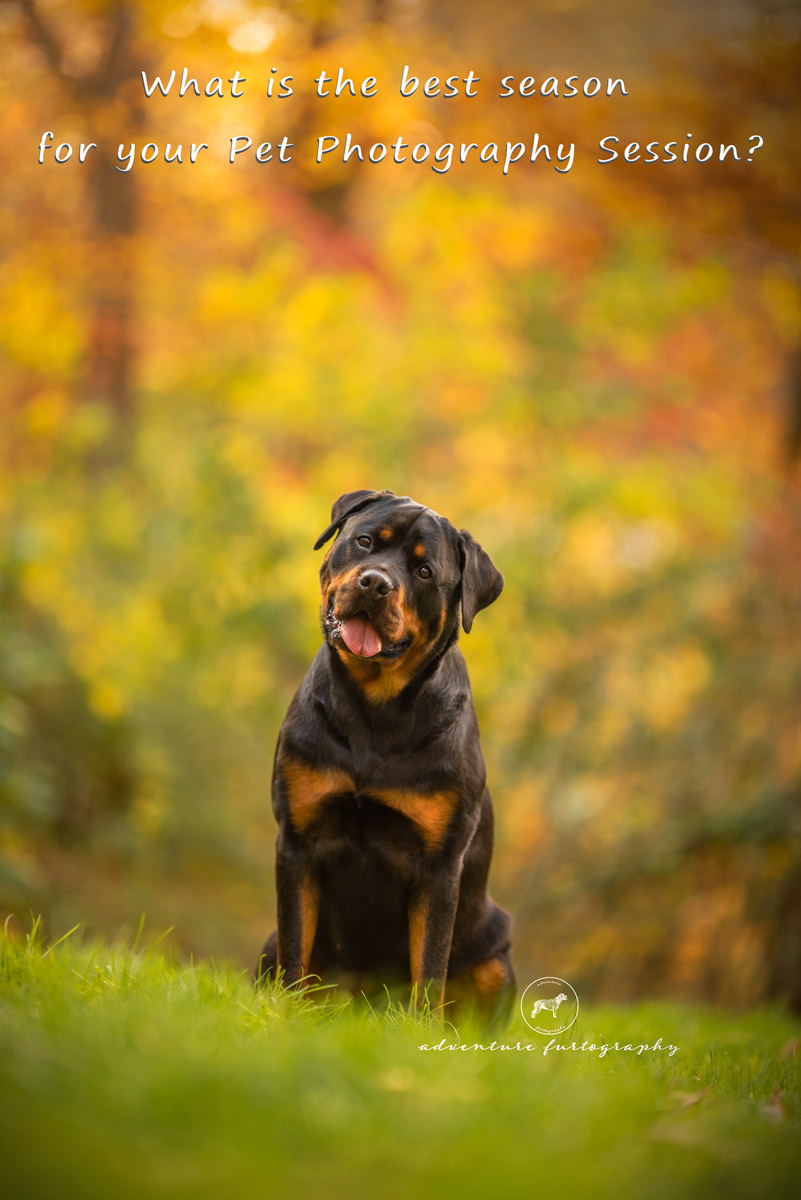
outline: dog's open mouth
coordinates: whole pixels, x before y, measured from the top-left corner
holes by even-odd
[[[371,619],[365,612],[359,612],[343,620],[335,616],[334,611],[333,599],[330,599],[325,624],[329,636],[334,639],[340,639],[350,652],[362,658],[372,658],[383,650],[383,641]]]
[[[325,616],[325,632],[331,642],[340,642],[360,659],[374,659],[380,654],[382,659],[398,659],[411,645],[411,637],[402,637],[398,642],[389,642],[379,632],[366,612],[355,612],[352,617],[338,618],[333,611],[333,598],[331,598]]]
[[[410,637],[403,637],[397,642],[391,642],[381,635],[372,620],[365,611],[361,611],[344,619],[338,618],[334,612],[334,599],[330,598],[325,620],[325,629],[330,640],[334,642],[339,641],[353,654],[364,659],[373,658],[379,655],[387,659],[397,658],[407,650],[411,643]]]
[[[364,658],[371,658],[382,651],[382,640],[375,627],[365,613],[359,613],[340,623],[339,633],[347,648],[353,653]]]

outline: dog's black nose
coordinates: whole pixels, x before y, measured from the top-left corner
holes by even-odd
[[[358,584],[369,599],[378,599],[383,598],[393,590],[394,586],[388,575],[376,569],[364,571],[359,577]]]

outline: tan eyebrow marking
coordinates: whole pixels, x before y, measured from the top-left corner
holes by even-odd
[[[387,540],[392,537],[392,532],[389,528],[385,528],[379,529],[378,536],[381,540]]]
[[[426,554],[426,548],[422,543],[418,543],[414,548],[414,553],[415,557],[420,558],[424,558]]]

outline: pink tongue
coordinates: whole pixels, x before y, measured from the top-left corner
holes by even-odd
[[[348,649],[355,654],[364,657],[371,657],[379,653],[382,648],[382,643],[375,628],[366,617],[360,615],[351,618],[343,623],[341,627],[341,635]]]

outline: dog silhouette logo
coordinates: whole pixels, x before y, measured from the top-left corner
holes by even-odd
[[[547,1009],[556,1017],[557,1010],[561,1003],[567,1000],[567,996],[563,992],[553,999],[539,999],[534,1005],[531,1015],[532,1019],[542,1010]]]
[[[528,1026],[536,1032],[548,1035],[561,1033],[570,1028],[578,1016],[579,1006],[578,995],[569,983],[564,980],[553,977],[543,977],[528,985],[520,999],[521,1015]]]

